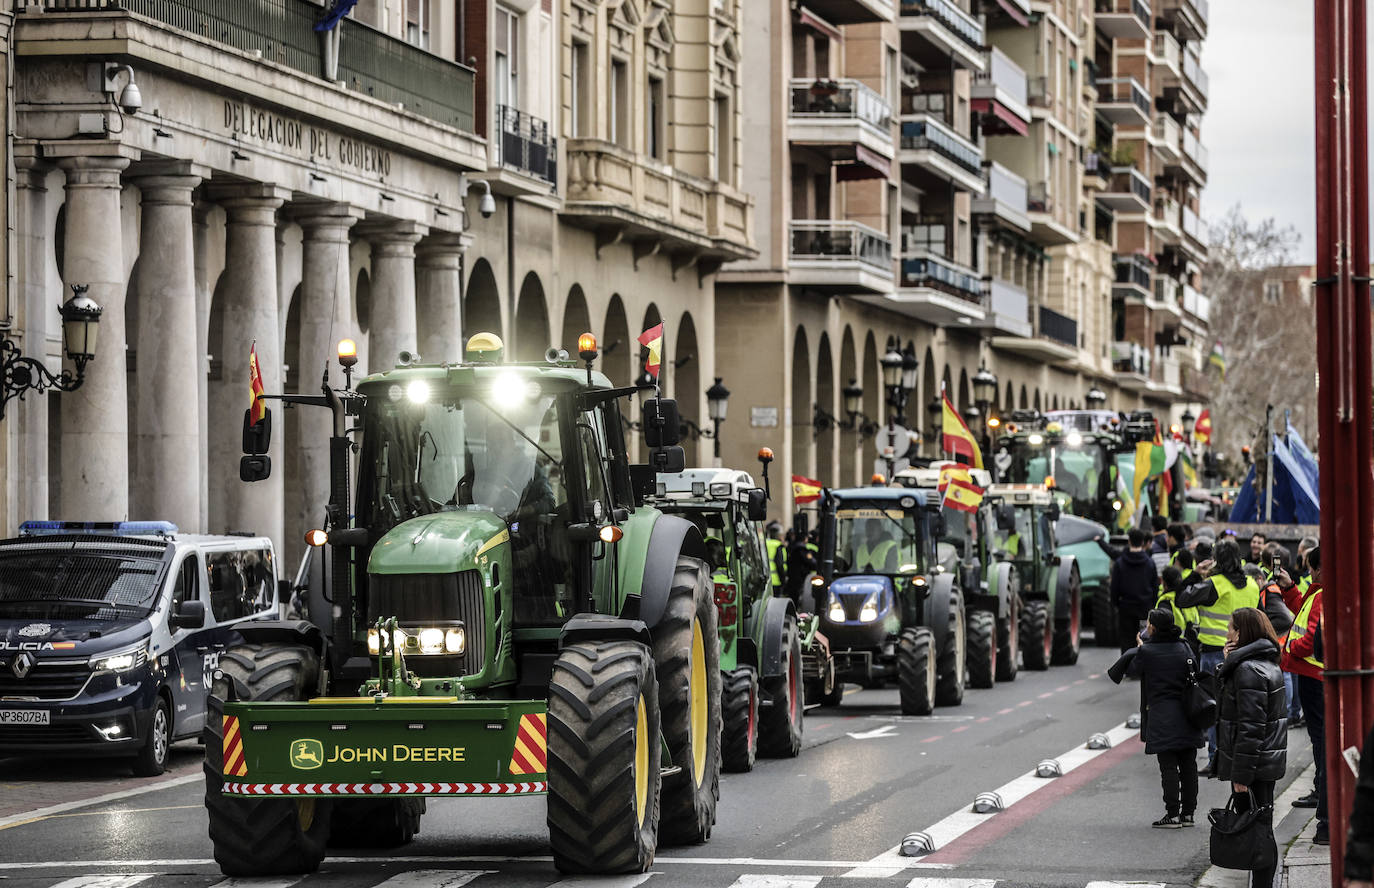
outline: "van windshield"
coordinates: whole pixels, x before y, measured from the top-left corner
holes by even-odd
[[[0,619],[75,619],[123,621],[142,619],[156,606],[158,598],[158,578],[161,568],[161,559],[132,557],[121,553],[105,553],[64,549],[60,551],[21,551],[0,553]]]

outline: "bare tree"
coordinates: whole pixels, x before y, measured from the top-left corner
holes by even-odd
[[[1210,327],[1211,342],[1203,344],[1203,352],[1211,352],[1214,341],[1221,344],[1228,368],[1223,382],[1216,367],[1208,367],[1212,382],[1213,449],[1235,459],[1243,445],[1252,445],[1256,459],[1261,456],[1268,439],[1261,433],[1267,404],[1277,410],[1276,426],[1281,428],[1283,411],[1290,410],[1292,423],[1315,447],[1315,313],[1310,289],[1297,283],[1311,278],[1310,268],[1291,265],[1300,239],[1295,229],[1270,219],[1252,223],[1236,205],[1210,228],[1209,258],[1204,275],[1204,291],[1211,296]],[[1266,299],[1265,282],[1281,283],[1278,300]]]

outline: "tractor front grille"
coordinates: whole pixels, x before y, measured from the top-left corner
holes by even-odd
[[[466,629],[466,652],[462,657],[434,656],[411,656],[406,659],[409,668],[421,675],[464,675],[479,672],[486,662],[487,630],[484,589],[480,571],[474,569],[454,573],[438,574],[369,575],[370,596],[369,625],[379,618],[396,617],[403,626],[421,626],[431,623],[440,624],[461,619]]]

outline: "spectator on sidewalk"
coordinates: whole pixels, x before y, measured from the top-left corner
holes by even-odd
[[[1135,645],[1145,619],[1153,605],[1159,585],[1159,578],[1153,561],[1146,551],[1147,539],[1144,531],[1133,527],[1128,534],[1128,550],[1113,565],[1109,589],[1110,600],[1117,615],[1118,643],[1123,654]]]
[[[1247,811],[1252,803],[1270,809],[1268,825],[1272,833],[1272,808],[1276,783],[1286,772],[1286,701],[1279,662],[1280,646],[1267,617],[1255,607],[1236,608],[1229,621],[1223,661],[1218,670],[1217,777],[1229,781],[1236,810]],[[1252,872],[1251,888],[1273,888],[1276,864]]]
[[[1137,647],[1126,652],[1108,671],[1109,677],[1118,684],[1127,675],[1141,679],[1141,736],[1145,742],[1145,754],[1157,756],[1166,814],[1151,824],[1154,828],[1175,828],[1193,825],[1198,793],[1197,750],[1204,744],[1202,732],[1191,725],[1187,717],[1186,696],[1189,676],[1195,673],[1196,663],[1192,649],[1184,643],[1171,611],[1165,607],[1149,612],[1150,637],[1144,640],[1137,639]]]
[[[1324,697],[1323,678],[1324,666],[1321,644],[1322,593],[1320,547],[1308,552],[1308,562],[1312,577],[1312,583],[1296,615],[1284,647],[1283,668],[1296,675],[1298,696],[1301,700],[1316,767],[1316,784],[1314,792],[1295,801],[1295,807],[1312,807],[1316,809],[1317,826],[1313,841],[1320,845],[1329,844],[1329,820],[1324,730]]]
[[[1160,515],[1153,515],[1151,521],[1152,535],[1150,541],[1148,552],[1155,565],[1157,572],[1162,570],[1168,563],[1170,554],[1168,530],[1169,525],[1167,517]]]

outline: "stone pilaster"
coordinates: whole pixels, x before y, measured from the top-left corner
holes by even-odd
[[[371,371],[383,371],[391,368],[402,350],[423,354],[418,345],[416,295],[416,245],[428,230],[421,223],[396,221],[384,223],[370,223],[359,228],[358,235],[370,241],[372,250],[369,367]]]
[[[465,343],[461,305],[463,256],[470,242],[470,236],[445,233],[431,235],[421,241],[416,250],[417,315],[421,320],[419,350],[426,361],[459,361],[463,358]]]
[[[49,196],[45,181],[51,167],[32,153],[15,151],[16,172],[17,301],[20,314],[21,346],[26,354],[41,359],[46,354],[51,297],[57,286],[48,280],[48,257],[52,248],[47,217]],[[49,512],[49,402],[46,397],[30,395],[21,401],[13,401],[7,407],[12,424],[18,421],[16,483],[10,487],[17,501],[16,519],[47,519]]]

